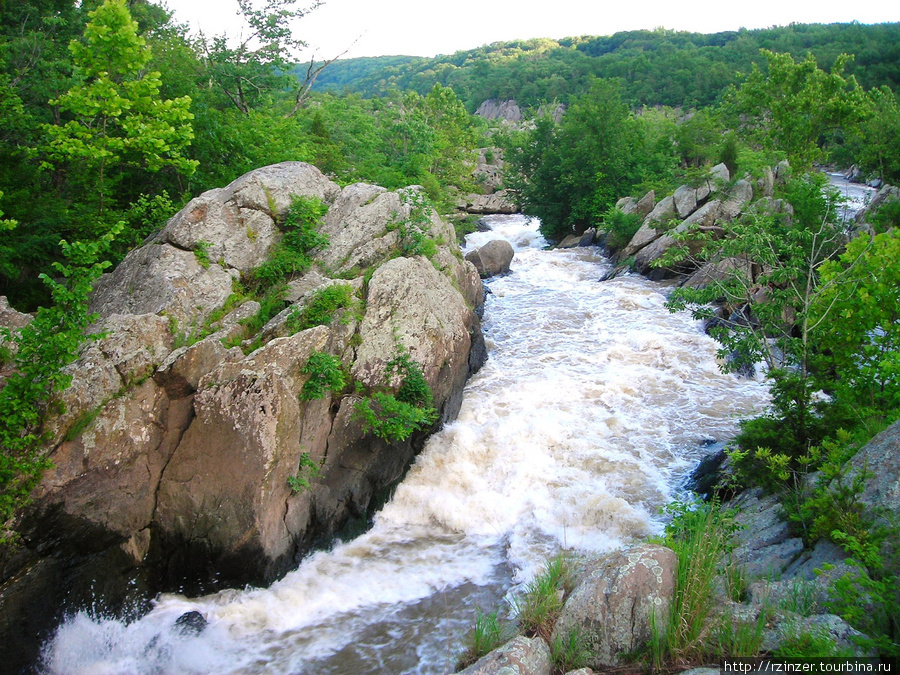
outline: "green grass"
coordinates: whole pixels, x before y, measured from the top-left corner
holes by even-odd
[[[663,619],[664,625],[658,625],[654,620],[650,647],[654,665],[658,666],[667,661],[691,661],[704,655],[708,636],[705,632],[715,601],[714,586],[722,559],[729,555],[733,547],[732,538],[737,529],[734,519],[734,512],[725,510],[717,503],[685,504],[676,502],[666,509],[674,518],[666,529],[665,543],[677,554],[677,567],[674,593],[668,616]]]
[[[475,625],[466,637],[465,650],[458,660],[457,665],[457,670],[464,669],[492,651],[500,647],[513,637],[514,631],[511,625],[499,617],[499,612],[495,611],[488,613],[484,613],[479,609],[476,614]]]
[[[521,630],[528,636],[540,636],[550,643],[553,627],[562,609],[565,595],[572,590],[573,578],[569,559],[561,554],[549,561],[544,571],[527,584],[524,594],[515,600],[513,604]]]

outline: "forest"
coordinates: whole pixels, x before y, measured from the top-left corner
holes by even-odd
[[[870,233],[852,240],[830,218],[836,206],[815,167],[856,165],[869,181],[900,182],[900,25],[803,25],[708,35],[657,30],[593,37],[501,43],[436,59],[388,58],[330,63],[321,73],[292,61],[300,40],[292,26],[306,12],[283,0],[239,3],[250,36],[245,41],[193,36],[163,7],[145,0],[24,0],[0,3],[0,294],[21,311],[37,312],[34,322],[16,338],[15,351],[0,339],[0,361],[7,376],[0,392],[0,515],[5,519],[22,505],[41,474],[41,416],[67,381],[62,369],[75,358],[88,330],[87,300],[92,280],[152,234],[191,198],[260,166],[288,160],[311,162],[343,186],[362,180],[393,189],[419,183],[442,214],[452,211],[456,193],[478,189],[472,172],[477,148],[500,147],[507,161],[506,182],[526,214],[539,217],[548,240],[597,227],[615,252],[641,226],[615,210],[617,199],[701,182],[712,164],[725,163],[733,177],[759,178],[781,161],[790,164],[792,176],[775,196],[792,204],[793,221],[765,213],[735,223],[725,236],[727,255],[761,261],[768,300],[753,307],[757,318],[719,335],[734,364],[763,360],[773,339],[780,355],[770,366],[774,405],[764,416],[744,423],[734,457],[739,479],[792,497],[790,515],[808,538],[830,537],[862,561],[857,592],[886,598],[870,631],[885,654],[896,651],[898,617],[891,603],[897,576],[879,555],[885,536],[857,506],[858,488],[842,483],[844,461],[866,440],[900,416],[900,308],[896,295],[898,202],[887,203],[874,218]],[[672,310],[691,309],[703,318],[706,304],[724,298],[737,307],[750,288],[737,274],[712,290],[674,293]],[[515,128],[481,120],[470,113],[486,98],[514,98],[534,114],[534,123]],[[793,490],[800,476],[817,468],[829,479],[810,493]],[[721,248],[702,245],[678,249],[667,262],[677,264],[677,255],[716,258]],[[539,111],[554,101],[567,104],[561,123]],[[847,613],[859,610],[859,597],[847,601]]]
[[[588,88],[591,78],[615,78],[621,82],[623,97],[630,107],[663,105],[685,107],[708,106],[718,101],[729,86],[738,84],[755,65],[765,64],[760,49],[789,54],[800,60],[813,53],[820,68],[829,71],[842,53],[856,56],[846,69],[866,89],[887,85],[896,93],[900,87],[900,24],[861,25],[855,24],[805,24],[708,34],[690,33],[663,29],[622,32],[602,37],[582,36],[556,40],[547,38],[495,43],[477,49],[427,58],[393,56],[349,59],[332,64],[315,83],[317,91],[354,92],[371,97],[397,88],[425,93],[436,83],[453,88],[471,113],[487,98],[514,99],[523,107],[533,109],[555,101],[565,103]]]

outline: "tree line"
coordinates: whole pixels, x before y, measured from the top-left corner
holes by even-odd
[[[371,97],[395,88],[426,93],[436,82],[454,89],[472,113],[485,99],[516,99],[520,106],[534,109],[553,101],[565,103],[589,89],[591,78],[613,78],[621,81],[623,98],[630,107],[650,106],[703,107],[716,103],[729,86],[738,84],[755,66],[764,66],[763,49],[803,59],[812,52],[820,69],[830,70],[842,53],[856,56],[845,68],[866,89],[887,86],[897,93],[900,86],[900,22],[872,25],[852,24],[793,24],[784,27],[705,34],[661,29],[620,32],[610,36],[583,36],[555,40],[545,38],[495,43],[471,50],[429,58],[403,57],[381,57],[350,59],[333,64],[318,80],[315,87],[334,92],[351,91]]]

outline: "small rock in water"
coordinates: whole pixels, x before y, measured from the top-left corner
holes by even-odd
[[[195,610],[184,613],[175,622],[175,626],[181,635],[198,635],[204,630],[208,623],[200,612]]]

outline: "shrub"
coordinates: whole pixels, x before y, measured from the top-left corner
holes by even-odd
[[[292,312],[288,317],[286,324],[289,330],[293,333],[317,326],[330,324],[337,309],[348,308],[353,305],[353,292],[351,286],[344,284],[333,284],[317,291],[302,310]]]
[[[611,249],[616,251],[626,247],[635,234],[640,229],[642,221],[638,213],[626,214],[613,206],[606,211],[598,228],[606,233],[606,245]]]
[[[399,355],[385,366],[385,377],[399,376],[401,381],[396,394],[377,392],[358,401],[355,406],[356,416],[377,436],[387,441],[404,441],[415,431],[434,423],[436,416],[432,394],[420,366],[412,360],[405,348],[399,346]]]
[[[316,197],[293,196],[292,201],[282,225],[284,232],[282,239],[272,252],[270,259],[251,272],[249,281],[258,293],[262,293],[271,286],[294,275],[307,273],[312,264],[311,252],[316,249],[326,247],[329,242],[327,235],[318,231],[318,223],[328,210],[328,206]]]
[[[300,396],[301,400],[311,400],[324,398],[325,392],[329,390],[337,392],[341,391],[346,383],[346,377],[340,359],[322,352],[313,352],[306,363],[301,372],[310,376],[304,384]]]

